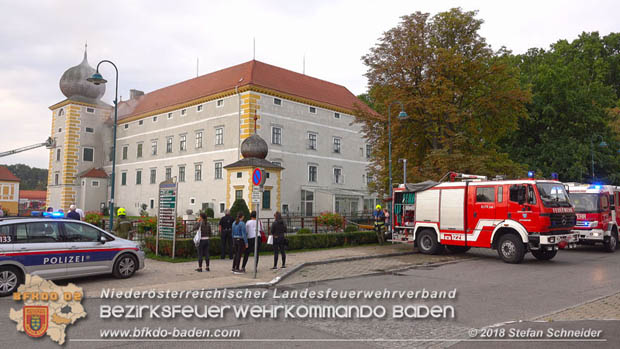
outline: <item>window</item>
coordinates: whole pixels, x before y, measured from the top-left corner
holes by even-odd
[[[341,139],[337,137],[334,137],[333,140],[333,152],[336,153],[340,153],[341,151]]]
[[[235,190],[235,200],[239,200],[243,198],[243,190]]]
[[[203,109],[203,105],[201,104],[202,105],[198,105],[196,108],[197,112],[201,112]]]
[[[219,127],[215,129],[215,144],[218,145],[223,145],[224,143],[224,136],[223,131],[224,131],[223,127]]]
[[[186,143],[186,135],[181,135],[180,138],[180,143],[179,145],[180,151],[185,151],[187,146]]]
[[[222,162],[216,162],[215,165],[215,179],[222,179]]]
[[[272,136],[271,143],[274,144],[281,145],[282,143],[282,129],[279,127],[272,127]]]
[[[91,186],[94,187],[98,187],[100,186],[100,182],[98,180],[94,180],[91,182]]]
[[[495,188],[493,187],[477,187],[476,190],[476,202],[494,202],[495,194]]]
[[[168,119],[172,119],[173,115],[172,111],[171,113],[170,111],[167,115]]]
[[[141,183],[141,178],[142,172],[141,170],[137,170],[136,173],[136,185],[140,185]]]
[[[159,117],[155,116],[152,118],[153,122],[157,122],[158,118]]]
[[[269,209],[271,208],[270,203],[270,190],[264,190],[262,196],[262,209]]]
[[[335,168],[333,169],[334,179],[334,183],[337,184],[344,184],[344,176],[342,173],[342,169],[340,168]]]
[[[537,203],[536,198],[536,194],[531,184],[528,184],[527,197],[527,203],[532,205],[536,205]]]
[[[62,132],[62,128],[59,128],[58,131],[58,133]]]
[[[193,197],[191,197],[190,200],[190,205],[195,205],[196,201],[197,200]]]
[[[202,148],[203,138],[203,133],[201,130],[200,132],[196,132],[195,139],[195,146],[198,150],[198,148]]]
[[[312,150],[316,150],[317,148],[317,134],[315,133],[308,133],[308,149]]]
[[[94,129],[91,127],[86,127],[85,130],[86,133],[94,133]]]
[[[129,124],[125,123],[127,124],[124,124],[124,129],[128,129],[129,128]]]
[[[287,204],[282,204],[282,214],[288,214],[289,212],[289,205]]]
[[[273,103],[276,105],[281,106],[282,102],[282,100],[278,98],[274,98]]]
[[[156,169],[150,169],[150,184],[155,184],[156,182]]]
[[[181,112],[181,116],[185,116],[186,114],[186,109],[182,109]]]
[[[127,172],[122,172],[121,175],[121,185],[125,186],[126,184],[127,186]]]
[[[609,199],[607,195],[602,195],[600,198],[600,202],[601,210],[603,211],[607,211],[609,208]]]
[[[371,150],[372,148],[370,144],[366,144],[365,149],[366,147],[366,158],[369,159],[370,159],[371,155]]]
[[[222,99],[218,100],[217,99],[216,106],[217,107],[222,107],[224,104],[224,100]]]
[[[172,177],[172,168],[170,167],[166,167],[165,170],[165,178],[166,180],[170,180]]]
[[[237,178],[242,178],[242,172],[237,172],[236,175]]]
[[[153,155],[157,155],[157,141],[152,141],[151,144],[151,154]]]
[[[59,173],[55,173],[54,178],[54,183],[55,185],[59,185]]]
[[[340,119],[340,113],[335,112],[334,114],[334,118],[339,119]]]
[[[127,160],[128,154],[128,146],[123,146],[122,151],[122,158],[123,160]]]
[[[60,109],[58,113],[58,116],[63,116],[64,114],[64,110],[62,109]]]
[[[64,224],[66,239],[69,242],[95,242],[99,241],[101,234],[98,230],[85,224],[73,223],[66,222],[62,224]]]
[[[313,199],[314,193],[311,191],[305,190],[301,190],[301,215],[304,216],[312,216],[313,214]]]
[[[173,139],[172,137],[168,137],[166,141],[166,151],[167,153],[171,153],[173,150]]]
[[[366,185],[368,185],[372,183],[372,175],[371,177],[370,173],[367,172],[366,175]]]
[[[154,207],[154,199],[150,199],[150,208],[153,209]]]
[[[313,165],[309,165],[308,168],[308,181],[313,183],[316,182],[317,182],[317,166]]]
[[[94,161],[94,148],[85,148],[87,147],[83,148],[83,161],[92,162]]]
[[[96,109],[87,107],[86,110],[87,113],[93,113],[96,111],[94,110]]]
[[[185,182],[185,166],[179,166],[178,175],[178,181],[181,182]]]
[[[195,164],[195,181],[201,181],[202,179],[202,164]]]
[[[138,143],[137,146],[137,152],[136,154],[137,158],[141,158],[143,153],[143,145],[142,143]]]
[[[60,161],[61,153],[61,149],[57,149],[56,154],[56,161]]]
[[[143,120],[139,120],[138,125],[139,123],[139,126],[143,125]]]
[[[15,232],[16,238],[15,242],[30,243],[42,243],[57,242],[61,241],[61,236],[60,238],[58,223],[54,222],[32,222],[34,223],[18,224],[15,227]]]
[[[225,211],[225,203],[220,203],[219,206],[219,211],[220,213],[224,213]]]
[[[497,192],[497,203],[499,203],[503,202],[503,187],[501,186],[499,186]]]
[[[309,107],[309,112],[313,114],[316,114],[316,108],[314,107]]]

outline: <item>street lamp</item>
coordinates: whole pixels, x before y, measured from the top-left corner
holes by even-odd
[[[602,136],[597,134],[593,134],[590,140],[591,146],[591,167],[592,177],[593,181],[595,177],[594,168],[594,141],[599,139],[602,141],[597,145],[600,147],[606,147],[607,143],[604,141]]]
[[[99,72],[99,66],[105,62],[111,64],[114,68],[116,73],[115,86],[114,112],[113,135],[112,167],[111,182],[110,205],[110,232],[113,228],[114,216],[114,205],[115,183],[115,169],[117,132],[117,120],[118,116],[117,112],[118,90],[118,70],[115,64],[108,60],[102,60],[97,64],[96,71],[90,78],[86,80],[96,85],[104,84],[108,82],[105,80]]]
[[[392,101],[388,107],[388,152],[389,174],[389,190],[390,198],[392,198],[392,167],[391,150],[392,146],[391,133],[391,106],[395,103],[400,103],[401,110],[397,117],[400,119],[406,119],[408,116],[404,109],[402,102],[398,101]],[[388,223],[391,228],[392,214],[390,214],[388,219]],[[391,213],[391,201],[388,205]]]
[[[405,184],[408,182],[406,181],[407,159],[405,158],[401,158],[400,157],[399,162],[403,162],[403,183]]]

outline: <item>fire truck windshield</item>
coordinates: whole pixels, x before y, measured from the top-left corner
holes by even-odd
[[[543,203],[546,207],[570,207],[571,205],[569,198],[565,190],[563,185],[558,183],[537,183],[536,185],[540,194],[541,199]]]
[[[600,204],[599,195],[595,193],[570,193],[570,197],[573,204],[575,208],[575,212],[580,213],[598,213],[600,210]]]

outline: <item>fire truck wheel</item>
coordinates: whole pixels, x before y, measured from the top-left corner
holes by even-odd
[[[471,247],[459,246],[450,245],[446,245],[447,250],[450,252],[455,254],[464,253],[470,250]]]
[[[515,264],[522,262],[526,251],[523,243],[519,237],[513,234],[505,234],[500,238],[497,250],[499,255],[504,262]]]
[[[543,250],[532,250],[531,252],[534,257],[539,260],[549,260],[553,259],[556,255],[558,250],[554,249],[553,251]]]
[[[439,253],[442,249],[440,244],[438,243],[437,238],[435,232],[431,230],[425,229],[420,232],[417,237],[417,246],[420,252],[427,254],[435,254]]]
[[[609,238],[610,239],[605,240],[604,245],[605,250],[608,252],[613,252],[616,250],[618,242],[618,233],[614,231]]]

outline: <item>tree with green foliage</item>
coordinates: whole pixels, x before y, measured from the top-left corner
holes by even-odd
[[[243,212],[244,216],[244,221],[248,220],[250,216],[250,212],[248,207],[244,199],[238,199],[236,200],[235,200],[230,210],[230,213],[232,217],[236,219],[238,212]]]
[[[620,107],[620,35],[614,34],[601,38],[597,32],[583,33],[572,43],[562,39],[552,45],[549,50],[530,49],[527,53],[513,57],[514,64],[521,72],[521,84],[532,91],[532,100],[527,106],[529,117],[519,120],[518,130],[505,138],[503,142],[504,149],[517,161],[524,163],[544,177],[555,171],[562,181],[598,181],[620,184],[620,162],[618,137],[620,129],[620,111],[614,108]],[[591,170],[592,154],[594,154],[594,179]]]
[[[20,190],[46,190],[47,186],[48,173],[47,169],[36,168],[23,164],[17,164],[13,165],[4,165],[16,176],[20,179]]]
[[[524,171],[523,167],[511,161],[498,147],[497,141],[516,128],[519,119],[526,117],[525,103],[530,99],[529,92],[520,86],[518,70],[509,64],[510,54],[502,48],[495,53],[478,33],[483,20],[475,18],[477,11],[465,12],[458,7],[431,17],[428,13],[417,12],[404,17],[398,26],[387,31],[379,41],[363,59],[368,68],[369,91],[361,99],[376,110],[381,116],[358,109],[356,115],[369,144],[373,145],[369,172],[377,181],[370,185],[371,189],[385,193],[388,180],[388,137],[387,122],[388,106],[392,104],[392,148],[393,178],[402,178],[402,168],[394,165],[399,157],[410,160],[407,176],[410,180],[437,179],[450,170],[488,175],[504,174],[517,175]],[[410,118],[398,121],[396,117],[400,110],[396,101],[401,101]]]

